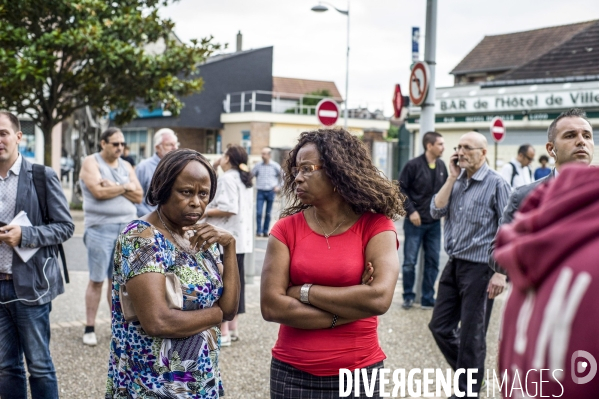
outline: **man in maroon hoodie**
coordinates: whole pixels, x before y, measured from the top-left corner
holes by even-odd
[[[497,237],[495,256],[499,263],[506,268],[513,284],[507,301],[503,318],[499,358],[500,383],[503,396],[507,398],[536,397],[599,398],[599,380],[597,362],[599,358],[599,318],[597,314],[599,299],[599,266],[597,259],[599,244],[599,169],[576,165],[568,165],[561,169],[558,177],[541,185],[524,202],[512,223],[502,227]]]

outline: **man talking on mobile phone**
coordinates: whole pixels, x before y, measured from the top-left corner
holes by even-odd
[[[487,266],[489,245],[495,235],[500,218],[511,191],[508,183],[495,171],[489,168],[486,161],[487,140],[481,133],[469,132],[461,137],[455,153],[450,157],[449,175],[446,182],[430,203],[430,214],[435,220],[445,216],[444,235],[445,249],[450,258],[440,278],[437,299],[429,327],[439,348],[453,369],[476,369],[474,392],[479,392],[483,380],[486,351],[485,336],[494,299],[487,298],[487,289],[500,290],[505,286],[505,276],[494,272]],[[462,373],[458,382],[460,391],[467,392],[467,376]]]

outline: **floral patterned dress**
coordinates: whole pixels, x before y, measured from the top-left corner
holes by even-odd
[[[164,274],[170,271],[178,276],[182,285],[184,311],[208,308],[218,301],[223,291],[222,280],[215,261],[219,258],[219,251],[216,245],[193,256],[180,250],[149,223],[139,220],[131,222],[119,236],[115,252],[115,266],[112,290],[112,337],[109,362],[106,398],[217,398],[224,395],[218,364],[220,341],[220,331],[217,326],[184,339],[166,339],[150,336],[144,331],[139,322],[127,322],[124,317],[119,296],[119,286],[138,274],[151,272]]]

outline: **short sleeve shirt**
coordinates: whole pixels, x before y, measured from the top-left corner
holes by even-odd
[[[220,255],[216,245],[193,256],[178,249],[157,230],[145,221],[133,220],[119,236],[115,252],[115,266],[112,290],[112,340],[110,351],[106,398],[143,398],[152,397],[185,398],[217,398],[224,394],[218,364],[220,345],[220,331],[217,326],[183,339],[169,339],[150,336],[144,331],[139,322],[127,322],[124,317],[119,296],[119,287],[131,278],[144,273],[175,273],[181,281],[183,294],[183,311],[210,308],[221,297],[223,290],[222,280],[217,267],[217,261]]]
[[[236,245],[236,254],[251,253],[253,249],[253,216],[252,218],[253,190],[247,187],[242,183],[238,169],[230,169],[219,177],[215,196],[212,202],[208,205],[207,209],[217,209],[224,212],[232,213],[232,216],[222,217],[208,217],[206,222],[222,228],[230,232],[235,239]]]
[[[353,226],[345,232],[328,238],[330,250],[323,235],[313,231],[306,222],[303,212],[301,212],[281,219],[273,227],[270,234],[288,247],[290,254],[290,283],[295,286],[309,283],[328,286],[342,287],[360,284],[365,265],[365,250],[370,240],[379,233],[386,231],[395,231],[395,226],[391,220],[380,214],[364,213]],[[273,357],[301,370],[317,376],[327,376],[338,375],[340,368],[347,368],[351,370],[368,366],[381,361],[386,357],[380,347],[377,332],[378,318],[373,316],[331,329],[310,330],[300,329],[284,325],[280,326],[278,339],[272,351]]]

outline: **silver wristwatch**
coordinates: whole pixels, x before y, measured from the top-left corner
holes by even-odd
[[[310,304],[309,299],[309,291],[312,285],[313,284],[305,284],[301,287],[300,292],[300,301],[305,304]]]

